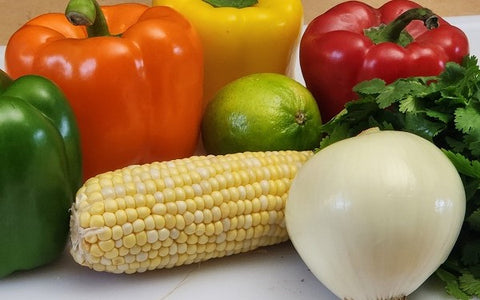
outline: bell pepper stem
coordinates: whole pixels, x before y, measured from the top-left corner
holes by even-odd
[[[108,27],[105,17],[102,11],[100,6],[96,0],[70,0],[67,6],[65,13],[66,18],[68,19],[70,23],[76,26],[86,26],[88,37],[107,36],[111,36]]]
[[[258,3],[258,1],[256,0],[202,0],[205,2],[209,4],[214,7],[226,7],[243,8],[252,6]]]
[[[7,73],[0,69],[0,92],[2,92],[8,88],[13,82],[13,80]]]
[[[397,41],[401,33],[411,21],[415,20],[419,20],[423,21],[427,29],[432,29],[438,27],[438,17],[430,10],[426,8],[415,8],[406,11],[386,26],[384,30],[388,40],[393,41]]]
[[[407,45],[414,39],[404,30],[412,21],[417,20],[422,21],[427,29],[433,29],[439,27],[438,18],[430,9],[421,7],[423,8],[415,8],[408,10],[403,13],[390,23],[379,27],[366,30],[365,34],[376,44],[384,42],[393,42],[403,46]]]

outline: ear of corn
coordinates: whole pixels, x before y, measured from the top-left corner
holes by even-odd
[[[311,156],[313,152],[275,151],[271,152],[250,152],[217,156],[195,156],[190,158],[132,166],[98,175],[86,181],[79,191],[72,210],[71,223],[71,253],[76,262],[95,270],[116,273],[133,273],[194,263],[247,251],[288,240],[284,217],[284,209],[290,184],[299,167]]]

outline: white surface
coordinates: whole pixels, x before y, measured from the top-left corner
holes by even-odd
[[[332,300],[336,299],[310,272],[300,258],[291,244],[287,242],[279,245],[262,248],[252,252],[212,260],[199,264],[132,275],[118,275],[96,272],[76,264],[66,252],[56,263],[33,270],[15,273],[0,280],[0,300],[44,299],[54,300],[61,299],[75,300],[100,299],[104,300],[143,299],[167,300],[186,299],[218,299],[241,300],[259,299]],[[448,21],[464,30],[469,38],[471,53],[480,58],[480,16],[446,18]],[[440,282],[432,278],[413,294],[409,296],[409,300],[434,300],[451,299],[445,295]],[[302,83],[300,70],[297,63],[296,78]],[[0,57],[4,56],[5,46],[0,46]],[[0,68],[4,69],[3,61],[0,61]]]

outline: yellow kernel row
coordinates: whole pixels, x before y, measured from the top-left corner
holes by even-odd
[[[285,241],[287,238],[269,237],[263,237],[244,241],[227,241],[219,243],[211,243],[200,245],[175,244],[160,249],[143,252],[139,248],[134,254],[130,253],[120,256],[120,252],[116,249],[104,255],[99,254],[95,257],[91,257],[92,268],[98,271],[105,271],[108,266],[111,273],[127,273],[142,272],[155,269],[161,266],[164,268],[169,268],[181,265],[199,262],[218,257],[222,257],[243,252],[250,251],[259,247],[259,245],[266,246],[276,244]],[[145,262],[145,269],[136,267]],[[91,253],[96,253],[96,247]]]

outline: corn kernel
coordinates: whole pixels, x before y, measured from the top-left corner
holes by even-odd
[[[187,252],[187,244],[182,243],[178,243],[180,244],[177,244],[177,252],[175,253],[182,254],[183,254]]]
[[[100,241],[98,244],[99,247],[102,251],[107,252],[112,251],[110,250],[114,249],[115,244],[113,240],[103,240],[105,241]]]
[[[165,227],[165,218],[163,216],[159,215],[153,215],[153,219],[155,223],[155,229],[161,229]]]
[[[141,251],[144,252],[150,252],[150,250],[154,249],[152,248],[152,244],[151,244],[147,242],[147,243],[141,246]]]
[[[262,211],[260,214],[260,224],[264,225],[264,226],[270,223],[269,222],[270,215],[268,211]]]
[[[178,209],[176,203],[174,202],[167,202],[166,204],[167,212],[168,214],[175,215],[178,213]]]
[[[136,220],[138,218],[138,214],[136,209],[134,208],[127,208],[126,207],[125,212],[127,216],[127,220],[128,222],[132,222]]]
[[[143,220],[141,219],[136,219],[132,224],[133,228],[133,232],[137,233],[143,231],[145,228],[145,224]]]
[[[211,236],[213,235],[215,231],[215,227],[213,223],[208,223],[207,225],[206,223],[205,230],[205,235],[207,236]]]
[[[254,188],[251,184],[249,184],[245,186],[245,197],[241,200],[246,199],[254,199],[252,198],[256,197],[256,192]]]
[[[197,209],[198,210],[203,210],[205,207],[204,199],[202,197],[196,196],[194,199]]]
[[[123,257],[124,257],[129,254],[129,249],[124,246],[123,246],[119,248],[119,255]]]
[[[133,231],[133,227],[132,223],[126,223],[122,225],[123,235],[128,235],[132,233]]]
[[[97,214],[103,214],[104,212],[104,203],[99,201],[100,202],[96,202],[92,203],[91,207],[90,208],[90,212],[92,215]]]
[[[232,187],[231,186],[228,190],[230,197],[230,201],[237,201],[241,198],[239,192],[237,188]]]
[[[93,264],[92,269],[93,267],[93,270],[100,272],[102,272],[106,270],[106,266],[102,264],[98,263],[94,263],[96,264]]]
[[[181,202],[185,201],[186,197],[184,189],[177,186],[177,187],[174,188],[175,196],[175,201],[180,202]],[[181,179],[181,177],[177,176],[175,177]],[[180,187],[182,183],[183,184],[183,182],[179,185]]]
[[[136,194],[129,194],[123,198],[125,202],[126,208],[127,209],[135,208],[136,206],[135,199],[131,196]]]
[[[150,208],[150,209],[155,205],[156,201],[156,200],[153,195],[153,193],[149,194],[147,194],[146,197],[146,207]]]
[[[170,245],[169,250],[169,255],[176,255],[177,253],[177,245],[176,243],[172,243],[174,244]]]
[[[127,207],[126,204],[124,197],[120,197],[116,199],[117,205],[119,210],[123,210]]]
[[[112,231],[110,227],[103,227],[101,231],[97,233],[97,236],[99,240],[103,241],[110,240],[112,237]]]
[[[89,227],[93,228],[102,227],[106,224],[105,223],[103,217],[104,216],[98,215],[94,215],[90,217]]]
[[[173,189],[171,188],[167,188],[163,190],[164,199],[165,203],[167,203],[175,201],[175,193]]]
[[[210,211],[211,211],[212,217],[212,221],[215,222],[221,219],[222,215],[222,213],[219,207],[218,206],[214,206]]]
[[[123,237],[122,242],[123,240],[123,245],[127,248],[132,248],[136,243],[136,241],[135,234],[131,233]]]
[[[155,229],[155,221],[153,216],[151,215],[149,215],[144,218],[145,230],[151,230]]]
[[[154,230],[149,230],[147,233],[147,242],[151,244],[152,244],[159,239],[158,231]]]
[[[225,219],[229,217],[230,213],[229,205],[226,203],[221,203],[219,209],[220,207],[220,213],[221,211],[220,217],[221,219]]]
[[[123,235],[123,230],[121,226],[117,225],[116,225],[112,227],[112,239],[117,240],[119,240]]]
[[[231,226],[231,220],[229,218],[225,218],[221,220],[223,231],[227,231],[230,230]]]
[[[115,214],[111,212],[104,212],[103,215],[105,226],[109,227],[113,227],[116,223],[117,222]]]
[[[90,233],[85,234],[84,238],[86,242],[91,243],[89,244],[93,244],[97,242],[98,241],[98,237],[97,236],[94,232],[90,232]]]
[[[163,215],[167,213],[167,206],[163,203],[158,203],[154,205],[152,209],[152,213],[156,214],[157,215]]]
[[[89,227],[90,223],[90,213],[86,211],[85,211],[81,213],[80,214],[80,225],[82,228],[86,228]]]
[[[187,239],[186,243],[190,245],[194,245],[198,244],[198,241],[199,239],[197,235],[189,235]]]
[[[229,192],[228,188],[223,188],[225,189],[220,190],[221,195],[222,194],[224,204],[225,203],[227,203],[231,201],[231,196]]]
[[[187,206],[185,201],[176,201],[175,204],[176,202],[177,212],[179,214],[184,214],[187,210]]]
[[[136,261],[139,262],[143,262],[147,260],[148,258],[148,253],[140,252],[142,253],[137,254],[136,257]]]
[[[185,220],[182,215],[179,215],[179,214],[175,216],[176,220],[175,227],[179,230],[183,230],[185,227]]]
[[[150,215],[151,213],[150,209],[147,207],[137,207],[136,210],[137,214],[137,218],[143,219]]]
[[[176,239],[176,242],[182,244],[187,242],[188,238],[187,234],[185,232],[181,231]]]
[[[135,236],[137,245],[142,246],[146,244],[147,242],[147,236],[145,232],[143,231],[136,233]]]
[[[165,219],[165,226],[167,229],[171,229],[175,227],[176,221],[176,220],[175,216],[167,213],[164,217]]]
[[[92,246],[91,244],[90,250],[90,254],[95,257],[101,257],[105,254],[104,253],[97,244],[93,244]]]
[[[203,212],[203,222],[207,224],[212,222],[213,218],[213,216],[212,212],[208,209],[204,209]]]
[[[211,209],[214,205],[214,200],[211,195],[205,194],[207,195],[204,195],[203,199],[205,206],[204,204],[205,209]]]
[[[114,259],[118,257],[119,253],[118,249],[117,248],[113,248],[109,251],[105,252],[104,256],[106,257],[104,258],[110,259],[112,264],[114,264]]]
[[[158,231],[158,238],[160,241],[164,241],[167,240],[167,239],[170,235],[170,231],[168,229],[164,228],[163,228],[159,230]]]
[[[248,214],[244,216],[244,223],[243,227],[246,229],[250,228],[251,227],[252,227],[253,222],[252,218],[253,219],[251,214]]]
[[[203,223],[199,223],[198,225],[197,223],[197,227],[195,233],[197,236],[201,236],[205,234],[205,224]]]
[[[170,238],[172,238],[174,240],[178,238],[180,233],[180,231],[175,228],[174,228],[170,230]]]
[[[127,222],[127,215],[125,211],[123,210],[119,210],[115,212],[116,219],[116,223],[119,225],[122,225]]]
[[[190,198],[186,200],[187,210],[188,212],[193,213],[197,210],[196,204],[194,200],[191,198]]]
[[[161,257],[167,257],[168,254],[169,256],[169,248],[167,247],[163,247],[158,250],[158,255]]]

